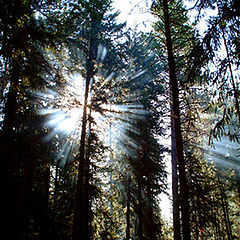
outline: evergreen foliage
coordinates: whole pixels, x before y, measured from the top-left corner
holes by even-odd
[[[57,240],[124,239],[128,240],[193,239],[238,239],[240,226],[239,215],[240,183],[239,154],[239,5],[237,0],[195,0],[192,9],[197,11],[195,23],[191,23],[183,1],[155,0],[151,2],[151,12],[155,17],[152,32],[142,33],[126,27],[126,23],[118,23],[119,12],[112,10],[112,0],[0,0],[0,146],[0,175],[2,203],[2,235],[15,240]],[[166,156],[172,154],[173,173],[173,221],[165,219],[162,213],[161,196],[167,192]],[[197,28],[204,18],[205,11],[207,22],[206,31],[201,35]],[[171,152],[163,140],[170,132],[172,136]],[[206,14],[210,8],[215,13],[211,17]]]

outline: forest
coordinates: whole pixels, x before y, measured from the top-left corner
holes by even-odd
[[[116,9],[116,0],[0,0],[0,154],[1,214],[2,218],[1,235],[8,240],[213,240],[240,240],[240,42],[240,0],[122,0],[122,9]],[[133,5],[132,11],[138,10],[140,14],[134,21],[146,27],[129,26],[127,14],[124,21],[120,20],[121,10],[129,3]],[[164,215],[166,196],[169,200],[170,216]],[[148,13],[150,22],[144,23],[144,11]]]

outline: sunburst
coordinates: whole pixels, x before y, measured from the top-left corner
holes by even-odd
[[[71,76],[67,76],[65,86],[59,91],[54,91],[49,89],[44,92],[35,92],[35,94],[41,101],[41,106],[38,110],[38,114],[45,116],[46,120],[44,125],[49,130],[44,139],[46,141],[57,140],[58,151],[57,156],[61,164],[65,164],[69,160],[74,159],[74,155],[78,153],[82,123],[82,117],[85,86],[85,80],[79,73]],[[142,105],[129,103],[121,104],[117,104],[110,100],[113,98],[109,96],[109,103],[102,104],[100,112],[91,110],[91,117],[94,123],[93,129],[98,132],[100,140],[107,146],[110,146],[109,137],[111,133],[111,143],[118,142],[118,144],[111,144],[112,146],[121,145],[125,150],[124,142],[127,141],[131,144],[133,148],[136,148],[134,141],[124,134],[124,129],[137,133],[138,130],[133,127],[132,123],[138,119],[145,118],[147,111],[143,109]],[[102,81],[103,85],[108,84],[111,80],[114,74],[109,74],[111,75]],[[134,154],[133,152],[128,150],[129,154]],[[101,78],[96,77],[95,81],[97,81]],[[90,93],[89,102],[91,101],[91,95]],[[90,109],[88,109],[88,114],[90,113]]]

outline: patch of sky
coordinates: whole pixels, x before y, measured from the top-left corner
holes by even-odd
[[[199,13],[195,6],[196,2],[197,1],[185,0],[183,1],[183,5],[187,11],[187,14],[189,18],[189,22],[191,23],[195,23],[201,37],[202,36],[203,36],[206,31],[208,27],[208,20],[212,17],[216,16],[218,12],[217,9],[218,8],[213,9],[207,8],[209,9],[202,10],[199,16],[201,17],[197,17]]]
[[[154,23],[154,18],[152,14],[151,13],[150,9],[152,1],[150,0],[140,0],[136,1],[132,0],[114,0],[113,3],[114,10],[120,10],[120,14],[118,17],[118,22],[126,22],[128,28],[130,28],[134,29],[138,31],[149,32],[151,29],[153,21]]]

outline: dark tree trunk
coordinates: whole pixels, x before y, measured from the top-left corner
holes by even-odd
[[[17,158],[18,154],[16,146],[16,141],[14,135],[14,130],[17,106],[17,88],[20,76],[20,64],[17,59],[13,58],[11,65],[11,73],[9,91],[7,95],[7,100],[4,107],[4,118],[0,144],[1,144],[0,148],[1,158],[0,164],[1,192],[2,198],[1,211],[3,222],[2,228],[3,230],[2,235],[6,236],[10,239],[19,239],[22,231],[21,227],[22,225],[20,209],[21,201],[19,174],[20,163]],[[14,231],[12,230],[14,225]]]
[[[229,218],[228,208],[226,196],[222,186],[222,184],[219,178],[218,178],[220,190],[221,196],[222,210],[223,208],[224,219],[227,235],[227,239],[230,240],[234,239],[233,238],[232,235],[231,226]]]
[[[77,183],[75,208],[74,217],[73,240],[81,240],[79,239],[88,240],[89,238],[89,231],[88,227],[89,221],[89,215],[88,211],[89,207],[88,196],[88,190],[89,184],[87,180],[88,180],[88,163],[86,158],[85,157],[85,141],[86,135],[87,113],[87,103],[89,91],[89,87],[91,76],[89,71],[88,70],[86,81],[85,97],[84,104],[82,124],[82,128],[80,144],[80,152],[79,161],[78,178]]]
[[[58,193],[59,181],[59,167],[60,166],[56,165],[55,173],[54,182],[54,202],[58,201],[57,200]]]
[[[88,229],[89,235],[90,237],[92,234],[92,230],[91,225],[92,217],[91,206],[93,197],[91,193],[89,187],[90,189],[90,183],[92,179],[92,175],[90,171],[90,164],[91,166],[90,157],[92,151],[91,147],[92,141],[92,137],[91,135],[92,131],[91,127],[92,123],[91,118],[92,111],[90,106],[89,121],[89,131],[88,142],[86,152],[86,164],[87,162],[86,168],[87,166],[86,173],[86,182],[88,186],[87,187],[86,200],[85,200],[88,204],[88,219],[89,225]]]
[[[49,229],[48,210],[49,196],[50,178],[50,166],[46,166],[45,170],[43,174],[44,185],[43,186],[43,191],[41,194],[39,201],[39,210],[38,208],[39,214],[40,232],[40,240],[44,240],[49,239]]]
[[[232,240],[233,238],[231,224],[229,216],[229,209],[227,197],[224,193],[224,199],[223,197],[224,203],[224,204],[226,212],[226,218],[229,230],[228,229],[229,234],[228,236],[229,240]]]
[[[213,218],[213,223],[215,231],[216,240],[219,240],[220,238],[220,234],[219,221],[217,217],[218,217],[216,213],[218,212],[218,206],[216,206],[216,205],[213,201],[211,205],[211,210]]]
[[[13,58],[12,60],[12,64],[11,77],[9,91],[7,95],[7,100],[5,104],[4,113],[3,131],[6,135],[7,136],[11,136],[13,133],[14,124],[16,115],[17,103],[17,89],[20,76],[20,69],[21,71],[20,62],[20,58],[17,59]]]
[[[178,180],[177,161],[176,142],[173,124],[173,120],[171,120],[171,142],[172,148],[171,146],[172,170],[172,189],[173,209],[173,224],[174,240],[179,240],[181,239],[180,222],[179,201],[180,202],[179,198],[178,185]]]
[[[240,201],[240,172],[237,170],[235,170],[236,180],[237,190],[239,199]]]
[[[113,184],[112,163],[113,156],[112,149],[112,125],[110,121],[109,130],[109,138],[110,154],[110,180],[109,178],[110,182],[110,192],[111,196],[113,194],[112,192]],[[111,198],[110,200],[110,213],[112,217],[113,215],[113,203]],[[111,102],[110,104],[110,113],[111,111]]]
[[[22,193],[21,202],[22,203],[21,209],[22,223],[23,235],[27,240],[27,234],[29,233],[30,217],[32,213],[32,197],[33,181],[35,169],[34,168],[34,158],[33,160],[31,156],[24,156],[25,158],[25,165],[23,171],[23,185],[21,193]]]
[[[20,210],[21,198],[19,190],[21,186],[20,187],[19,178],[14,174],[13,169],[9,169],[9,163],[12,159],[12,157],[8,150],[5,154],[1,154],[1,161],[6,162],[6,166],[2,167],[3,164],[1,164],[1,200],[2,200],[1,205],[1,215],[3,219],[1,227],[3,236],[7,236],[8,239],[21,239],[21,235],[22,231],[21,227],[21,217]],[[10,141],[7,141],[6,145],[2,147],[9,147]]]
[[[130,200],[131,195],[130,197],[131,192],[130,191],[131,178],[129,175],[127,185],[127,204],[126,219],[126,240],[130,240],[130,201],[131,199]]]
[[[168,56],[169,69],[170,83],[172,106],[173,113],[172,117],[174,128],[175,134],[176,148],[178,163],[179,171],[180,193],[180,197],[182,221],[182,234],[184,240],[191,240],[190,231],[190,222],[189,207],[188,192],[188,188],[186,178],[186,173],[184,156],[183,151],[183,144],[181,128],[180,112],[179,105],[179,92],[177,79],[176,74],[175,64],[172,46],[172,40],[170,28],[170,21],[168,7],[168,0],[163,0],[164,19],[165,23],[165,31],[167,48]]]
[[[156,238],[156,230],[154,222],[153,211],[153,200],[151,186],[151,180],[149,176],[147,176],[147,198],[148,214],[147,231],[147,239],[151,240],[155,240]]]
[[[139,218],[138,227],[138,238],[139,240],[143,240],[143,211],[142,206],[143,208],[142,199],[142,178],[140,177],[138,177],[138,220]]]
[[[73,240],[86,240],[90,239],[89,224],[90,226],[89,199],[89,160],[85,155],[86,134],[87,120],[87,110],[89,90],[90,86],[90,82],[93,76],[94,68],[94,54],[95,48],[94,50],[95,45],[93,35],[94,37],[94,30],[95,28],[92,22],[92,33],[90,33],[90,36],[88,50],[88,55],[86,61],[86,85],[85,90],[83,110],[82,125],[81,137],[80,142],[79,165],[77,185],[75,203],[74,217],[73,234]]]

